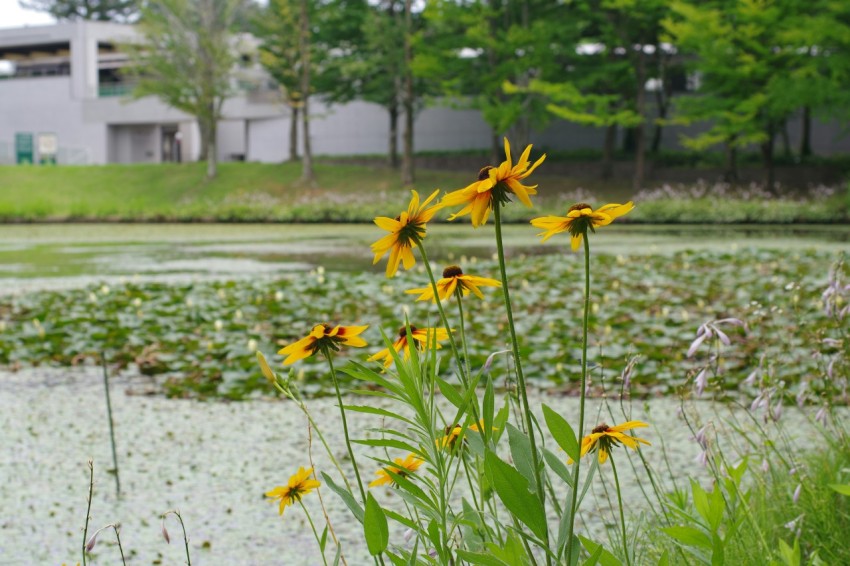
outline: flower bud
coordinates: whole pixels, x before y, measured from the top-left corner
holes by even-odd
[[[96,531],[89,539],[85,546],[86,552],[91,552],[95,546],[96,544],[97,536],[100,531]]]

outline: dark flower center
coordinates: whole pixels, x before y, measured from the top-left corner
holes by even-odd
[[[489,178],[489,171],[495,167],[489,165],[480,169],[478,177],[478,180],[481,181],[485,180]]]
[[[407,336],[407,328],[405,327],[401,327],[398,333],[399,337],[404,338]],[[411,333],[415,332],[417,331],[417,327],[410,325],[410,329]]]
[[[448,278],[457,277],[463,275],[463,271],[459,266],[455,265],[450,265],[445,268],[443,272],[443,278]]]
[[[592,208],[589,204],[583,203],[579,203],[572,205],[568,210],[568,212],[575,210],[581,210],[587,208]]]
[[[608,431],[610,427],[607,424],[603,423],[593,429],[592,432],[593,434],[603,433]]]

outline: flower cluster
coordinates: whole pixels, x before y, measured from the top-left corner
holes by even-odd
[[[442,326],[416,326],[406,320],[386,347],[368,357],[368,362],[378,362],[381,368],[372,369],[362,364],[351,364],[343,370],[352,377],[374,386],[372,393],[408,407],[408,412],[377,406],[347,406],[343,401],[331,354],[343,346],[362,347],[368,345],[360,336],[369,326],[315,325],[308,335],[280,349],[284,366],[320,353],[326,358],[337,396],[350,467],[356,477],[356,483],[348,478],[301,401],[294,397],[315,428],[345,484],[345,489],[324,478],[356,515],[361,512],[370,554],[378,557],[387,549],[386,518],[396,519],[414,530],[434,563],[454,563],[454,536],[448,525],[432,519],[426,529],[415,529],[421,509],[423,516],[449,521],[450,489],[463,465],[472,495],[470,504],[481,515],[487,497],[497,494],[513,516],[516,530],[520,516],[549,552],[548,531],[537,524],[537,511],[523,511],[527,505],[539,505],[539,517],[545,517],[546,462],[538,442],[521,366],[521,353],[513,320],[501,233],[501,209],[515,197],[530,208],[538,185],[525,185],[525,180],[545,161],[545,154],[532,161],[530,144],[514,163],[509,142],[505,139],[505,160],[497,167],[484,167],[471,185],[446,194],[438,201],[439,189],[423,200],[414,190],[408,206],[396,216],[375,218],[375,224],[388,233],[371,245],[375,264],[387,255],[386,277],[394,277],[401,266],[408,271],[416,264],[415,247],[429,276],[427,285],[406,290],[407,294],[436,305]],[[482,404],[475,387],[489,372],[495,353],[475,375],[468,353],[463,301],[472,294],[482,300],[487,287],[499,288],[504,299],[511,350],[513,368],[516,378],[521,428],[511,425],[508,407],[496,413],[491,382]],[[460,206],[448,220],[469,215],[474,228],[486,224],[494,211],[501,280],[465,273],[460,265],[445,265],[440,280],[435,277],[425,249],[427,225],[441,209]],[[546,423],[574,466],[572,485],[577,485],[583,455],[596,452],[600,464],[608,461],[612,449],[620,444],[635,450],[650,443],[627,432],[648,425],[637,420],[610,427],[601,424],[577,443],[575,434],[562,416],[548,417]],[[632,202],[594,207],[583,203],[570,207],[564,217],[548,216],[532,220],[544,242],[558,233],[569,232],[573,251],[578,249],[589,233],[608,225],[634,208]],[[359,444],[408,452],[404,457],[372,457],[380,466],[367,486],[361,477],[346,418],[347,409],[404,423],[405,432],[385,424],[379,429],[380,437],[358,440]],[[285,486],[276,487],[265,495],[279,500],[280,512],[320,486],[311,469],[300,468]],[[387,486],[399,489],[405,504],[416,511],[416,520],[382,509],[368,488]],[[446,342],[450,346],[459,387],[440,377],[440,362],[416,356],[413,352],[441,350]],[[502,431],[507,431],[512,453],[519,449],[529,460],[514,467],[496,455]],[[458,342],[442,303],[455,298],[460,321]],[[283,394],[290,391],[258,352],[261,371]],[[435,391],[460,410],[453,416],[441,414]],[[584,434],[584,406],[586,363],[583,358],[580,434]],[[302,505],[322,551],[327,540],[316,531],[307,508]],[[501,535],[481,529],[496,547],[505,542]],[[575,518],[576,498],[562,511]],[[562,539],[574,545],[572,523]],[[558,556],[574,555],[567,546],[558,550]],[[356,500],[356,487],[359,491],[363,507]],[[534,501],[524,499],[533,490]],[[412,358],[423,362],[416,364],[406,363]]]

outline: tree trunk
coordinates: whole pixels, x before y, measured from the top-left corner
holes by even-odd
[[[405,125],[403,138],[403,155],[401,179],[403,185],[408,186],[414,184],[414,150],[413,146],[414,136],[414,98],[413,81],[411,65],[412,61],[412,46],[411,42],[412,24],[411,5],[413,0],[405,0],[404,10],[405,14],[404,58],[405,66],[405,71],[403,95],[403,102],[405,117]]]
[[[206,173],[207,179],[212,179],[216,177],[217,173],[217,148],[216,144],[217,128],[217,124],[214,118],[207,127],[208,134],[207,147],[207,156],[206,161],[207,165],[207,169]]]
[[[635,129],[635,168],[633,182],[633,189],[636,191],[641,189],[645,178],[645,169],[646,139],[645,132],[646,100],[646,90],[645,86],[646,80],[645,55],[642,50],[638,52],[637,65],[637,96],[636,101],[637,111],[642,121]]]
[[[613,175],[613,166],[614,154],[617,136],[617,132],[618,128],[616,124],[611,124],[606,129],[603,150],[601,173],[601,177],[604,179],[610,179]]]
[[[811,140],[811,110],[810,106],[806,106],[803,108],[802,119],[801,144],[800,147],[800,156],[801,160],[804,160],[812,155]]]
[[[785,158],[790,161],[793,157],[793,151],[791,147],[790,138],[788,130],[788,125],[787,120],[784,120],[782,126],[781,132],[780,133],[782,141],[783,147],[783,153]]]
[[[207,125],[205,120],[199,118],[198,125],[200,137],[200,147],[198,161],[206,161],[207,159],[208,152],[209,134]]]
[[[399,110],[397,101],[393,101],[388,107],[389,119],[388,148],[388,166],[395,170],[399,167],[398,144],[398,132]]]
[[[656,103],[659,120],[664,120],[667,115],[667,110],[668,104],[666,103],[662,84],[662,88],[656,91]],[[663,134],[663,125],[658,122],[655,125],[650,152],[654,155],[659,152]]]
[[[308,5],[307,0],[300,0],[300,55],[302,67],[301,77],[302,123],[304,149],[302,163],[302,172],[300,183],[311,187],[315,185],[315,179],[312,162],[312,155],[309,128],[309,109],[310,75],[311,62],[310,57],[310,39]]]
[[[734,145],[734,138],[725,144],[725,169],[723,177],[724,181],[730,183],[734,182],[738,180],[737,163],[737,149]]]
[[[768,139],[762,144],[761,148],[763,157],[766,176],[766,180],[767,190],[774,195],[776,190],[775,183],[774,145],[776,135],[775,130],[775,125],[771,123],[768,127]]]
[[[298,127],[299,111],[298,106],[293,103],[291,106],[291,115],[289,137],[289,162],[296,162],[299,160],[298,149]]]
[[[503,143],[497,131],[493,131],[491,137],[490,163],[494,166],[498,165],[502,161],[504,160],[503,147]]]

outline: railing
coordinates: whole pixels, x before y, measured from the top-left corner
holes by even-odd
[[[136,85],[131,82],[125,82],[121,83],[103,83],[99,85],[98,92],[98,96],[101,97],[127,96],[131,94]]]

